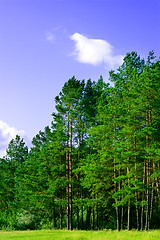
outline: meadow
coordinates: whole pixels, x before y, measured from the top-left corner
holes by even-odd
[[[79,231],[73,230],[75,231],[59,230],[36,230],[32,231],[28,230],[30,231],[0,231],[0,240],[52,240],[159,240],[160,238],[160,230],[155,230],[139,232],[135,231],[121,231],[119,232],[110,230],[104,231],[106,230],[100,231]]]

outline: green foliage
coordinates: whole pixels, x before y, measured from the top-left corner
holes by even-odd
[[[117,71],[110,71],[110,80],[114,83],[114,87],[105,84],[102,77],[96,82],[92,82],[90,78],[86,83],[73,77],[65,83],[59,95],[55,97],[56,112],[52,113],[53,119],[51,127],[47,127],[33,138],[31,148],[29,152],[23,140],[18,136],[9,143],[6,156],[0,160],[0,217],[0,228],[21,229],[55,228],[100,229],[108,228],[115,229],[125,228],[129,229],[134,228],[140,230],[160,227],[160,212],[159,205],[160,197],[159,193],[160,163],[160,92],[160,61],[156,59],[151,51],[146,62],[135,52],[127,53],[122,64]]]

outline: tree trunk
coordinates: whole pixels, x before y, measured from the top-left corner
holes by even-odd
[[[152,189],[150,199],[150,209],[148,213],[148,229],[150,229],[150,227],[152,216],[153,206],[154,190],[154,179],[151,180],[152,182]],[[151,128],[152,122],[151,115],[151,111],[149,108],[149,124]],[[150,173],[151,169],[151,161],[149,158],[149,179],[150,179],[151,171]],[[150,146],[151,148],[154,140],[154,137],[152,136],[151,135]],[[152,172],[154,172],[154,171],[152,167]],[[152,166],[153,167],[153,163]]]
[[[62,204],[60,207],[60,229],[64,228],[63,227],[63,215]]]
[[[79,168],[79,164],[81,155],[80,150],[81,144],[81,140],[80,129],[81,131],[80,126],[81,122],[81,118],[80,116],[79,125],[79,131],[78,136],[79,134],[78,139],[78,172],[76,176],[77,180],[77,201],[79,198],[79,174],[80,176]],[[79,208],[77,205],[77,228],[79,231]]]
[[[72,201],[72,159],[71,155],[72,151],[72,118],[71,116],[70,127],[70,139],[69,154],[69,197],[70,213],[70,230],[73,230],[73,216]],[[71,108],[72,110],[72,106],[71,104]]]
[[[57,228],[57,224],[55,211],[54,209],[53,214],[54,226],[54,228]]]
[[[127,230],[130,230],[130,198],[128,201],[128,214],[127,212],[128,217],[127,220],[128,218],[127,223]],[[129,169],[127,166],[127,176],[129,173]],[[128,185],[130,188],[129,178],[128,176]],[[129,163],[129,158],[128,161]]]
[[[145,229],[147,232],[148,228],[148,223],[149,225],[148,220],[149,206],[149,196],[148,183],[148,161],[147,164],[147,168],[146,166],[147,170],[147,185],[146,198],[147,203],[146,210],[146,216]]]
[[[97,231],[99,227],[98,226],[99,222],[98,221],[98,204],[96,204],[96,229]]]
[[[83,214],[83,205],[81,206],[81,228],[83,230],[84,229],[84,214]],[[83,193],[81,189],[81,201],[84,202],[82,201],[83,198]],[[84,204],[82,203],[82,204]]]
[[[77,205],[77,228],[79,231],[79,207]]]
[[[130,229],[130,198],[128,201],[128,215],[127,228],[128,232]]]
[[[92,208],[92,230],[96,229],[95,228],[95,219],[94,206]]]
[[[154,189],[154,184],[152,179],[152,186],[151,199],[151,203],[149,217],[149,224],[148,229],[150,229],[151,222],[152,218],[153,206],[154,190],[153,187]]]
[[[83,231],[84,227],[83,214],[83,205],[81,208],[81,228]]]
[[[143,229],[143,225],[144,211],[144,203],[142,202],[141,215],[141,232]],[[146,169],[146,164],[144,159],[144,165],[143,178],[143,185],[145,188],[145,183]],[[143,191],[142,196],[142,201],[145,201],[144,200],[144,195],[145,195]]]
[[[135,203],[136,209],[136,219],[137,225],[136,223],[137,227],[137,231],[139,231],[139,218],[138,203],[138,194],[136,189],[135,192],[135,197],[136,205]],[[137,164],[136,149],[136,137],[134,137],[134,146],[135,160],[135,180],[137,180]],[[134,120],[135,122],[136,118],[134,115]],[[136,129],[134,129],[134,132],[136,132]]]
[[[136,207],[136,215],[137,227],[137,231],[139,231],[139,216],[138,205],[138,201],[137,192],[135,193]]]
[[[91,209],[91,207],[89,207],[87,208],[87,212],[86,225],[86,229],[89,229],[90,225]]]
[[[119,210],[117,206],[116,208],[116,216],[117,230],[119,231],[120,230],[119,219]],[[116,126],[115,122],[114,123],[114,140],[113,138],[114,146],[114,153],[115,151],[115,145],[116,131]],[[116,168],[115,161],[115,157],[114,155],[114,159],[113,162],[114,160],[113,164],[114,166],[113,165],[114,169],[114,179],[116,179]],[[116,194],[117,188],[116,183],[114,180],[114,191]],[[115,114],[114,116],[114,121],[115,121]]]
[[[117,230],[120,231],[119,220],[119,210],[117,206],[116,208],[116,216],[117,226]]]
[[[143,231],[143,220],[144,210],[144,206],[142,202],[141,215],[141,231]],[[143,199],[143,198],[142,197],[142,199]]]
[[[61,199],[60,212],[60,229],[62,229],[62,225],[63,223],[62,220],[63,222],[62,218],[63,220],[63,215],[62,202],[63,195],[62,194],[62,188],[60,188],[61,195]],[[62,160],[60,155],[60,168],[62,164]]]
[[[69,201],[70,203],[69,194],[69,150],[68,152],[69,146],[69,113],[68,111],[67,118],[67,144],[66,159],[66,179],[68,180],[66,189],[67,205],[67,229],[70,230],[70,206]]]
[[[72,148],[72,124],[71,127],[70,138],[70,142],[69,157],[69,197],[70,213],[70,230],[73,230],[73,216],[72,201],[72,181],[71,183],[72,179],[72,160],[71,156]]]
[[[146,198],[147,203],[146,210],[146,216],[145,227],[145,231],[148,230],[148,221],[149,205],[149,161],[147,158],[146,163],[146,176],[147,174],[146,178],[147,177],[146,181],[147,179],[147,183]],[[148,149],[149,143],[149,139],[148,134],[147,132],[146,139],[146,150]],[[148,113],[146,110],[146,125],[148,128]],[[146,154],[148,155],[147,152]]]
[[[123,224],[124,212],[124,208],[122,204],[121,213],[121,231],[123,228]]]

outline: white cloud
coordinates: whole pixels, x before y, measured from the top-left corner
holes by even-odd
[[[21,137],[26,138],[25,133],[23,130],[18,130],[13,127],[11,127],[6,123],[1,120],[0,121],[0,157],[4,156],[6,154],[6,150],[11,139],[15,138],[16,135],[20,135]]]
[[[74,33],[71,37],[71,40],[75,41],[75,50],[73,53],[76,57],[77,60],[82,63],[86,63],[94,65],[97,65],[103,63],[110,67],[113,67],[121,65],[123,60],[123,56],[121,55],[115,55],[114,52],[113,46],[106,41],[105,40],[97,39],[90,39],[83,35],[78,33]]]
[[[57,36],[50,31],[47,31],[46,34],[46,39],[51,42],[53,42],[51,43],[55,42],[56,37]]]
[[[46,31],[46,40],[52,43],[54,43],[60,38],[61,32],[61,26],[57,26],[48,31]]]

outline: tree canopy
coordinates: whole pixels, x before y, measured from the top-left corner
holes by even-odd
[[[160,228],[160,197],[159,193],[160,175],[160,69],[160,61],[156,60],[153,51],[149,53],[147,61],[141,59],[136,52],[127,53],[121,66],[115,71],[110,71],[109,80],[113,82],[114,86],[105,83],[101,76],[96,83],[90,79],[86,81],[77,79],[73,77],[65,83],[59,95],[55,97],[55,105],[56,111],[52,113],[53,119],[52,123],[34,137],[32,141],[32,146],[29,151],[23,139],[19,136],[11,140],[8,146],[6,156],[0,159],[0,197],[1,214],[0,221],[0,228],[31,229],[46,228],[66,228],[70,230],[74,228],[81,229],[101,229],[105,228],[120,229],[128,229],[147,230],[151,228]]]

